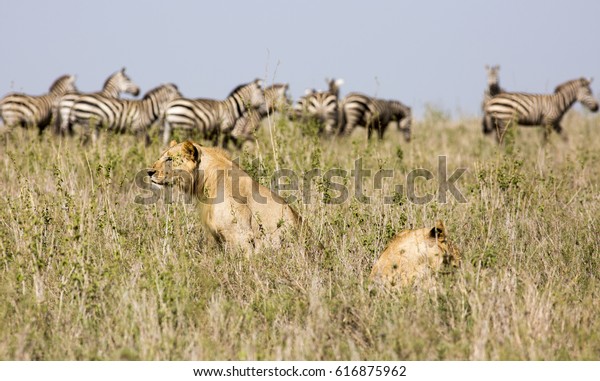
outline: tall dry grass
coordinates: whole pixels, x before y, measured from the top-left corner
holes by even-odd
[[[235,251],[222,251],[202,232],[194,204],[157,204],[145,206],[132,202],[140,191],[133,184],[136,173],[157,159],[160,149],[157,141],[147,148],[132,136],[104,136],[97,147],[82,147],[76,139],[59,140],[48,134],[38,138],[34,131],[14,131],[1,137],[0,169],[0,359],[144,359],[148,360],[231,359],[341,360],[444,359],[586,360],[600,358],[600,241],[600,139],[597,135],[599,118],[570,112],[565,123],[568,143],[555,136],[544,147],[539,129],[519,129],[504,148],[481,135],[479,120],[450,120],[442,113],[430,112],[414,126],[414,141],[407,145],[395,131],[388,131],[385,141],[368,144],[363,130],[348,138],[321,139],[310,126],[295,126],[277,118],[259,132],[259,145],[236,155],[245,169],[265,185],[277,169],[288,168],[301,175],[311,168],[352,170],[358,157],[372,174],[364,180],[365,193],[371,197],[369,205],[351,197],[342,204],[322,203],[340,196],[331,183],[317,177],[309,184],[310,203],[293,202],[314,232],[308,240],[290,236],[286,250],[263,252],[248,260]],[[464,257],[459,272],[438,275],[433,288],[406,288],[393,294],[370,288],[367,279],[372,265],[388,240],[400,229],[430,225],[438,218],[443,219]],[[456,184],[468,202],[413,204],[404,193],[394,194],[394,184],[405,184],[409,171],[422,167],[437,175],[439,155],[447,157],[448,175],[458,168],[468,169]],[[416,181],[416,194],[437,193],[437,179]],[[379,168],[392,169],[395,177],[384,179],[382,189],[374,189],[373,175]],[[334,179],[353,188],[354,177],[349,174]]]

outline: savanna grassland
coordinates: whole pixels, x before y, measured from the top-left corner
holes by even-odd
[[[344,203],[336,203],[340,188],[317,176],[309,183],[301,182],[293,204],[311,228],[311,236],[290,235],[284,250],[262,252],[249,259],[234,250],[220,250],[211,237],[203,233],[194,203],[140,205],[134,202],[136,195],[148,194],[133,183],[137,173],[156,161],[161,150],[157,138],[148,148],[133,136],[103,136],[97,146],[82,146],[77,138],[60,140],[47,131],[40,139],[35,131],[17,130],[1,135],[0,159],[0,359],[81,360],[199,360],[257,359],[262,360],[438,360],[600,360],[600,118],[572,110],[563,121],[568,142],[555,135],[543,146],[541,129],[520,129],[507,137],[507,144],[500,149],[492,138],[482,136],[479,119],[450,120],[444,113],[431,109],[413,125],[413,141],[406,144],[396,130],[388,130],[385,141],[366,143],[366,132],[361,129],[348,138],[319,138],[311,125],[294,125],[281,119],[265,124],[258,134],[258,145],[232,153],[254,178],[267,186],[274,171],[288,168],[301,176],[311,169],[343,169],[335,182],[348,185],[349,196]],[[370,268],[391,237],[402,229],[432,225],[436,219],[444,219],[451,239],[461,249],[463,260],[459,270],[437,275],[433,287],[413,287],[389,293],[369,285]],[[458,167],[467,169],[455,184],[466,200],[463,204],[447,193],[447,203],[438,203],[438,158],[445,155],[450,176]],[[394,192],[394,184],[405,184],[411,169],[427,168],[436,178],[416,181],[416,194],[436,196],[430,203],[413,203],[405,192]],[[353,197],[355,186],[351,171],[360,157],[364,169],[373,171],[363,181],[368,203]],[[380,189],[374,189],[374,173],[381,168],[393,170],[394,177],[384,179]]]

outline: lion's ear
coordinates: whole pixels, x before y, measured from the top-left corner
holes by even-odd
[[[199,154],[198,150],[192,142],[188,140],[183,143],[182,148],[182,152],[183,156],[189,160],[196,162],[198,161],[198,158]]]
[[[172,140],[169,145],[169,148],[171,148],[178,144],[176,140]]]
[[[443,221],[439,220],[437,220],[435,226],[431,229],[430,234],[431,238],[435,238],[437,237],[438,239],[444,237],[446,233],[445,231],[445,227]]]

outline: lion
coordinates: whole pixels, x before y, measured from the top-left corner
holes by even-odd
[[[411,229],[403,230],[393,238],[374,265],[369,278],[372,282],[393,288],[407,286],[441,269],[443,265],[449,265],[453,267],[458,267],[460,263],[460,252],[447,239],[446,230],[443,222],[438,220],[433,228]]]
[[[299,229],[302,220],[297,212],[278,195],[255,181],[235,163],[230,158],[226,151],[218,148],[205,147],[188,140],[182,143],[172,141],[169,147],[147,172],[154,187],[162,188],[175,185],[181,190],[199,201],[200,217],[201,223],[220,245],[241,249],[247,257],[265,247],[277,248],[281,247],[284,232],[288,229]]]

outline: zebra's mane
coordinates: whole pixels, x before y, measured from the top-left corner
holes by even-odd
[[[401,102],[397,100],[387,100],[388,103],[393,110],[394,108],[394,112],[400,112],[404,114],[405,116],[409,114],[410,112],[410,107],[409,107],[405,105]]]
[[[284,88],[287,90],[289,86],[287,83],[276,83],[272,85],[271,85],[264,90],[274,90]]]
[[[160,85],[150,90],[144,95],[143,99],[148,99],[149,97],[162,91],[168,87],[172,87],[177,91],[178,91],[178,87],[174,84],[170,83],[168,84],[166,84]]]
[[[50,87],[49,91],[52,92],[56,90],[60,90],[60,87],[63,86],[70,81],[74,80],[73,79],[72,75],[63,75],[54,81],[52,85]]]
[[[118,71],[109,76],[105,81],[103,85],[103,89],[105,89],[110,82],[120,73],[122,73],[122,71]],[[123,74],[124,76],[124,73]]]
[[[236,93],[238,93],[242,89],[254,83],[255,82],[249,82],[251,83],[247,83],[239,85],[230,92],[227,97],[231,97],[232,96]]]
[[[556,93],[561,92],[568,88],[575,88],[589,85],[589,84],[588,80],[582,77],[582,78],[571,80],[558,85],[555,89],[554,92]]]

